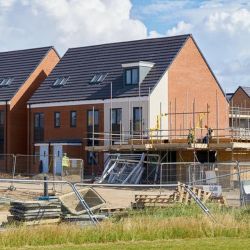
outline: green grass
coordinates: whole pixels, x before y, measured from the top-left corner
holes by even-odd
[[[164,240],[147,241],[127,242],[105,243],[76,245],[72,244],[60,245],[49,246],[37,247],[33,247],[27,246],[20,248],[3,248],[9,250],[19,249],[26,250],[36,249],[37,250],[84,250],[118,250],[116,249],[123,250],[137,250],[144,249],[142,250],[152,249],[156,249],[163,250],[167,249],[171,250],[180,249],[190,250],[201,249],[206,250],[210,249],[215,250],[219,249],[236,250],[234,249],[248,250],[250,243],[250,239],[245,239],[237,238],[239,239],[231,238],[232,239],[224,238],[220,238],[210,239],[204,238],[206,239],[186,239]]]
[[[211,210],[216,218],[217,223],[212,223],[195,205],[187,206],[179,205],[163,209],[149,209],[136,211],[132,211],[125,216],[116,216],[111,219],[104,222],[98,227],[81,228],[78,226],[70,224],[64,224],[47,226],[27,227],[11,227],[0,233],[0,249],[11,247],[9,248],[25,247],[29,246],[35,248],[43,246],[47,249],[54,249],[54,246],[61,246],[66,247],[61,249],[72,249],[65,246],[71,245],[78,249],[77,247],[92,246],[86,244],[94,244],[105,249],[105,245],[124,244],[133,247],[137,242],[146,241],[145,244],[148,244],[150,248],[151,241],[168,242],[183,242],[188,241],[196,243],[198,238],[203,238],[205,242],[213,244],[214,240],[218,238],[218,245],[221,240],[231,242],[236,242],[233,244],[238,244],[238,239],[244,239],[249,245],[250,237],[250,214],[249,210],[235,209],[220,209],[215,206],[210,206]]]

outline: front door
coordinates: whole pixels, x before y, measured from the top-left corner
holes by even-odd
[[[62,164],[63,150],[62,145],[54,145],[53,147],[54,163],[54,173],[57,174],[61,174],[62,170]]]
[[[40,161],[42,162],[43,170],[44,173],[48,173],[49,160],[48,151],[48,145],[46,144],[42,145],[40,145]]]

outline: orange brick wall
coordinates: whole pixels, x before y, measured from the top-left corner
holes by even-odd
[[[238,88],[237,90],[230,101],[230,105],[235,107],[250,108],[250,97],[248,97],[248,95],[241,89],[243,88]]]
[[[171,111],[169,106],[169,112],[193,112],[193,103],[195,99],[195,112],[202,112],[207,111],[207,104],[209,105],[210,111],[208,121],[206,115],[204,117],[202,122],[203,126],[207,125],[212,128],[216,129],[216,94],[217,92],[218,108],[219,112],[218,113],[219,129],[228,128],[229,124],[228,111],[228,103],[216,81],[203,58],[195,44],[192,38],[189,38],[179,53],[169,69],[169,104],[171,101]],[[193,127],[193,117],[191,113],[190,115],[179,115],[171,117],[172,125],[171,124],[173,130],[183,128],[188,129]],[[203,137],[207,132],[199,130],[197,133],[197,137]],[[198,125],[199,116],[198,113],[195,117],[195,126]]]
[[[44,142],[54,141],[59,140],[70,140],[74,139],[81,140],[83,143],[79,153],[79,147],[75,147],[74,153],[71,148],[69,151],[69,157],[83,158],[86,172],[89,173],[91,166],[88,166],[87,161],[87,153],[85,150],[85,146],[87,146],[87,111],[92,110],[94,105],[95,110],[99,110],[99,132],[103,132],[104,128],[104,104],[98,104],[92,105],[85,105],[63,106],[59,107],[37,108],[31,108],[30,135],[31,133],[30,151],[33,155],[34,151],[34,147],[31,146],[34,145],[33,132],[34,124],[34,114],[38,112],[44,113]],[[70,111],[77,111],[77,126],[74,128],[70,127]],[[54,128],[54,112],[61,112],[61,124],[60,128]],[[99,164],[95,168],[95,173],[100,173],[103,169],[103,154],[99,152]],[[104,144],[101,140],[99,145]]]
[[[31,74],[25,83],[21,87],[18,91],[10,101],[10,105],[8,105],[7,112],[7,120],[5,120],[5,153],[10,154],[27,154],[27,102],[34,92],[40,85],[41,83],[48,75],[59,61],[59,58],[55,50],[51,49],[35,70]],[[5,105],[1,105],[0,109],[5,111],[6,109]],[[6,146],[6,141],[7,143],[7,149]]]

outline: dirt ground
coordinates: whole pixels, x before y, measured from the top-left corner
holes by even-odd
[[[102,207],[115,208],[127,208],[131,206],[131,202],[133,202],[135,198],[135,194],[165,194],[169,195],[174,191],[168,190],[151,189],[147,189],[125,188],[103,187],[97,187],[93,189],[95,189],[98,193],[107,203]],[[14,183],[14,190],[9,190],[10,184],[5,184],[1,183],[0,188],[0,225],[4,220],[5,222],[9,213],[8,211],[9,207],[5,205],[1,205],[1,201],[18,200],[24,200],[22,201],[38,199],[36,197],[43,196],[43,184],[36,184]],[[50,194],[54,193],[55,195],[59,195],[67,193],[72,192],[71,188],[66,185],[58,185],[54,186],[49,184],[49,192]],[[82,187],[78,187],[79,190],[84,188]]]

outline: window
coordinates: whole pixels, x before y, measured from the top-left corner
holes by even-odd
[[[94,129],[94,133],[98,132],[99,128],[99,112],[98,110],[94,110],[94,117],[93,114],[93,110],[88,110],[87,113],[87,139],[88,137],[87,144],[88,146],[92,146],[94,144],[96,146],[98,145],[99,141],[97,140],[92,141],[93,135],[93,129]],[[94,134],[94,137],[97,138],[98,138],[98,134]],[[93,126],[94,123],[94,127]]]
[[[5,121],[4,116],[4,111],[0,111],[0,126],[4,126],[4,119]]]
[[[140,107],[134,107],[133,110],[133,131],[136,132],[140,132],[142,127],[142,108]]]
[[[53,87],[59,87],[65,85],[69,78],[70,77],[61,77],[57,78],[53,84]]]
[[[122,109],[120,108],[114,108],[116,109],[112,109],[112,133],[120,133],[121,126],[122,122]]]
[[[61,125],[61,118],[60,120],[61,117],[60,112],[54,112],[54,126],[55,128],[59,128]]]
[[[94,118],[93,115],[93,110],[88,110],[87,117],[87,123],[88,127],[92,127],[93,125],[93,121],[94,123],[94,125],[97,126],[99,125],[99,112],[98,110],[94,110]]]
[[[77,112],[75,111],[70,111],[70,127],[76,127],[77,125]]]
[[[108,74],[106,73],[107,74],[98,73],[100,74],[95,74],[92,79],[91,78],[90,84],[97,84],[103,82],[106,77]]]
[[[34,141],[36,142],[40,142],[44,140],[44,114],[42,113],[35,113],[34,116]]]
[[[5,78],[0,80],[0,85],[1,87],[10,85],[12,83],[13,79],[14,78]]]
[[[126,69],[125,72],[125,83],[128,85],[138,84],[139,82],[139,68],[129,68],[131,69]]]

